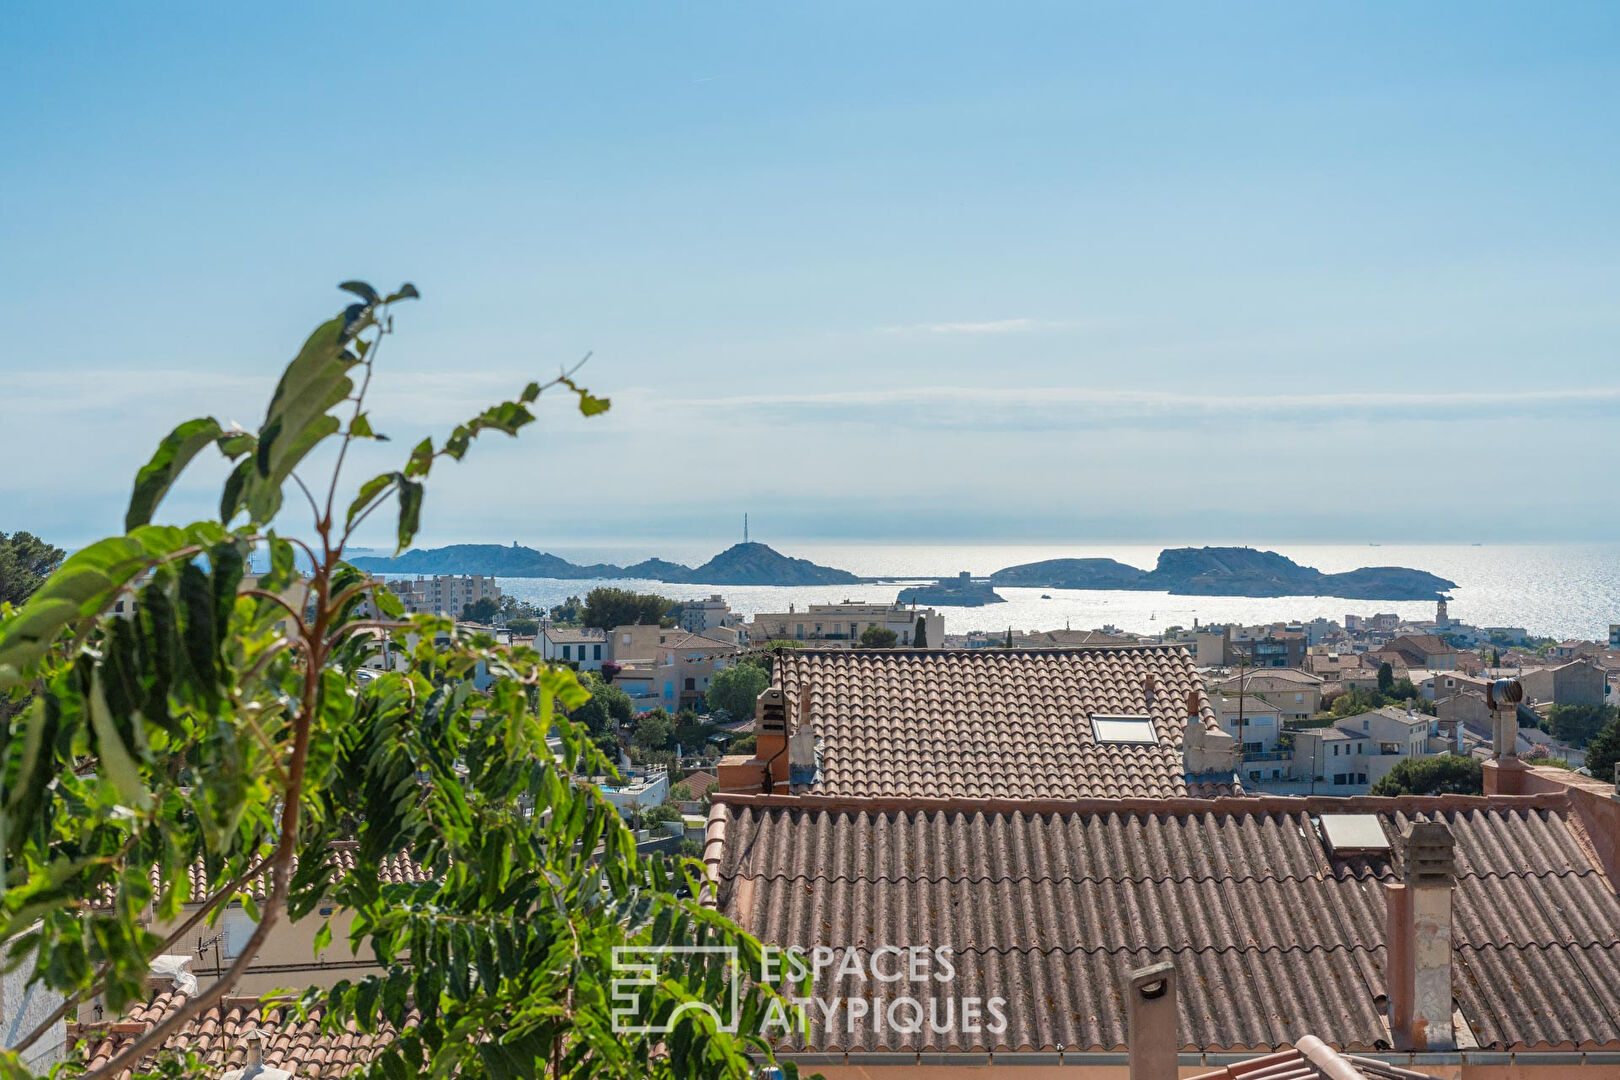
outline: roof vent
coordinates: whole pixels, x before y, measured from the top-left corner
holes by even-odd
[[[1337,857],[1361,854],[1380,854],[1389,852],[1391,845],[1376,814],[1322,814],[1318,820],[1318,827],[1330,855]]]
[[[1405,871],[1406,884],[1414,886],[1451,886],[1455,875],[1455,840],[1448,826],[1443,821],[1413,822],[1407,836]]]
[[[1151,718],[1147,716],[1104,714],[1092,714],[1090,718],[1096,742],[1107,744],[1157,744],[1158,740]]]

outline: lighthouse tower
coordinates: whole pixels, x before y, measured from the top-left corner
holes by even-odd
[[[1436,617],[1436,626],[1443,628],[1449,626],[1450,621],[1448,617],[1447,602],[1443,597],[1437,602]]]

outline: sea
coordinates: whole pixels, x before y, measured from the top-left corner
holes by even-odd
[[[1522,627],[1537,636],[1606,640],[1610,623],[1620,623],[1620,543],[1466,544],[1253,544],[1329,573],[1369,566],[1398,566],[1431,572],[1457,582],[1448,606],[1450,618],[1474,625]],[[719,594],[743,616],[842,601],[893,602],[904,583],[968,571],[977,576],[1022,563],[1065,557],[1104,557],[1151,570],[1162,548],[1186,544],[911,545],[765,539],[777,551],[863,576],[893,578],[892,583],[801,587],[677,584],[635,579],[574,580],[499,578],[503,592],[546,607],[603,584],[687,599]],[[944,607],[946,632],[1101,628],[1106,625],[1145,634],[1209,623],[1261,623],[1393,612],[1410,619],[1433,619],[1435,604],[1306,596],[1267,598],[1181,596],[1158,592],[996,588],[1007,602],[974,608]],[[699,566],[727,544],[651,543],[586,546],[536,546],[577,563],[608,562],[624,565],[655,556]]]

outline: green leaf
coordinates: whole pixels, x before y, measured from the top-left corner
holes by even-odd
[[[143,571],[191,544],[216,542],[225,535],[220,527],[204,523],[185,529],[162,526],[141,526],[127,535],[103,539],[71,555],[0,631],[0,691],[23,682],[25,670],[47,653],[52,642],[74,621],[98,615]]]
[[[380,301],[379,295],[373,287],[367,283],[355,280],[342,282],[338,287],[342,290],[349,292],[360,297],[368,303],[374,304]]]
[[[403,553],[410,544],[419,528],[424,489],[420,482],[406,479],[401,475],[398,496],[399,501],[398,546],[396,554]]]
[[[283,373],[259,433],[255,470],[243,494],[254,522],[268,522],[280,508],[282,487],[294,469],[313,447],[340,428],[339,420],[329,412],[350,396],[354,386],[347,373],[356,361],[345,347],[354,316],[337,316],[318,326]]]
[[[362,412],[355,416],[349,427],[349,434],[356,438],[366,438],[378,441],[388,441],[388,437],[375,432],[370,423],[368,414]]]
[[[397,291],[389,295],[383,302],[388,305],[402,299],[415,299],[421,296],[414,284],[406,282]]]
[[[201,449],[222,437],[223,432],[217,421],[210,417],[201,417],[182,423],[163,439],[152,458],[137,474],[131,499],[126,515],[125,528],[130,530],[149,523],[157,506],[183,470]]]
[[[314,956],[319,957],[332,943],[332,929],[329,921],[325,921],[318,928],[314,937]]]
[[[355,522],[379,494],[403,477],[397,471],[380,474],[365,482],[350,505],[346,515],[346,528],[352,528]]]
[[[93,736],[92,747],[98,757],[99,767],[127,805],[143,810],[150,806],[151,797],[140,777],[139,769],[120,736],[108,705],[101,675],[98,669],[92,676],[89,709]]]
[[[578,396],[580,412],[587,417],[593,416],[608,411],[612,405],[610,399],[597,397],[578,384],[571,377],[564,376],[557,379],[560,384],[567,387]]]

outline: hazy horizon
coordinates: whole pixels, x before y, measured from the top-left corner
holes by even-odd
[[[1340,8],[1279,3],[1243,5],[821,5],[806,9],[551,9],[503,2],[411,11],[231,6],[173,15],[149,6],[32,6],[13,12],[0,47],[0,120],[14,152],[0,156],[0,364],[11,467],[0,476],[0,530],[27,529],[69,547],[119,530],[132,476],[175,423],[204,414],[256,428],[280,370],[310,328],[340,308],[343,278],[421,287],[382,353],[371,418],[394,441],[359,454],[351,479],[399,467],[409,446],[593,351],[581,378],[615,407],[589,422],[556,401],[516,444],[494,436],[432,479],[421,543],[480,535],[542,547],[620,537],[659,541],[732,536],[750,511],[756,536],[949,542],[1151,538],[1490,542],[1605,539],[1620,528],[1610,475],[1620,397],[1620,208],[1612,102],[1620,98],[1620,5],[1371,4]],[[208,465],[169,499],[163,519],[207,516],[223,471]],[[342,42],[365,42],[364,63],[335,63]],[[390,528],[379,514],[363,542],[381,547]]]

